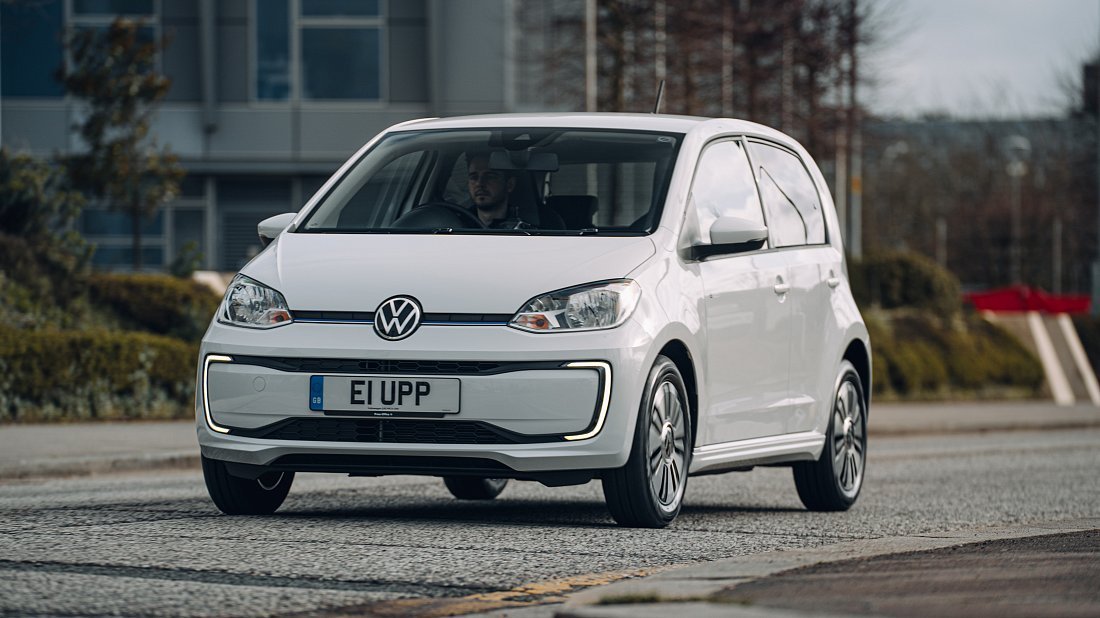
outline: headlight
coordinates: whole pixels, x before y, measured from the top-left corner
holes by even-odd
[[[548,293],[528,301],[511,320],[510,325],[516,328],[533,332],[554,332],[607,329],[619,326],[631,315],[640,296],[640,288],[633,280],[617,280],[575,287]]]
[[[290,323],[292,318],[285,300],[281,293],[260,283],[242,275],[237,275],[229,286],[218,314],[218,322],[245,327],[266,329]]]

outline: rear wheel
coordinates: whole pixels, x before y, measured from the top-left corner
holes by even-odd
[[[685,386],[676,365],[667,357],[659,356],[649,374],[634,436],[631,454],[625,466],[605,474],[602,481],[605,498],[614,520],[622,526],[660,528],[672,522],[679,513],[686,487],[691,445],[690,409]]]
[[[456,498],[464,500],[492,500],[500,494],[508,483],[508,479],[483,478],[475,477],[443,477],[444,483],[452,495]]]
[[[813,462],[797,462],[793,468],[794,478],[799,497],[807,509],[815,511],[846,511],[857,499],[861,489],[865,471],[867,439],[866,427],[867,415],[864,393],[860,377],[851,363],[845,361],[841,364],[835,396],[826,433],[825,444],[819,459]]]
[[[229,515],[262,515],[274,513],[284,501],[293,482],[294,472],[267,472],[254,479],[247,479],[231,475],[222,461],[202,457],[201,461],[205,482],[211,499],[222,512]]]

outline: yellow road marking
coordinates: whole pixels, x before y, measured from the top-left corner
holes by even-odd
[[[504,591],[477,594],[454,598],[404,599],[378,602],[352,608],[345,608],[336,612],[340,616],[373,616],[383,618],[395,617],[440,618],[534,605],[563,602],[568,594],[586,588],[607,584],[624,579],[647,576],[665,569],[652,568],[589,574],[529,583]]]

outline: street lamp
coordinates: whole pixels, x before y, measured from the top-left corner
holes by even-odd
[[[1010,254],[1011,276],[1013,285],[1022,283],[1022,252],[1021,243],[1022,235],[1021,192],[1021,179],[1028,172],[1027,162],[1031,149],[1030,142],[1024,137],[1017,134],[1006,139],[1004,143],[1004,149],[1007,159],[1006,171],[1011,180],[1010,208],[1011,212],[1011,237]]]

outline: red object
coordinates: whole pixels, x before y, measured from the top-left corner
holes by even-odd
[[[980,311],[1013,312],[1035,311],[1049,313],[1085,314],[1090,311],[1090,297],[1086,295],[1052,295],[1041,290],[1022,286],[1013,286],[989,291],[968,293],[964,294],[964,299]]]

